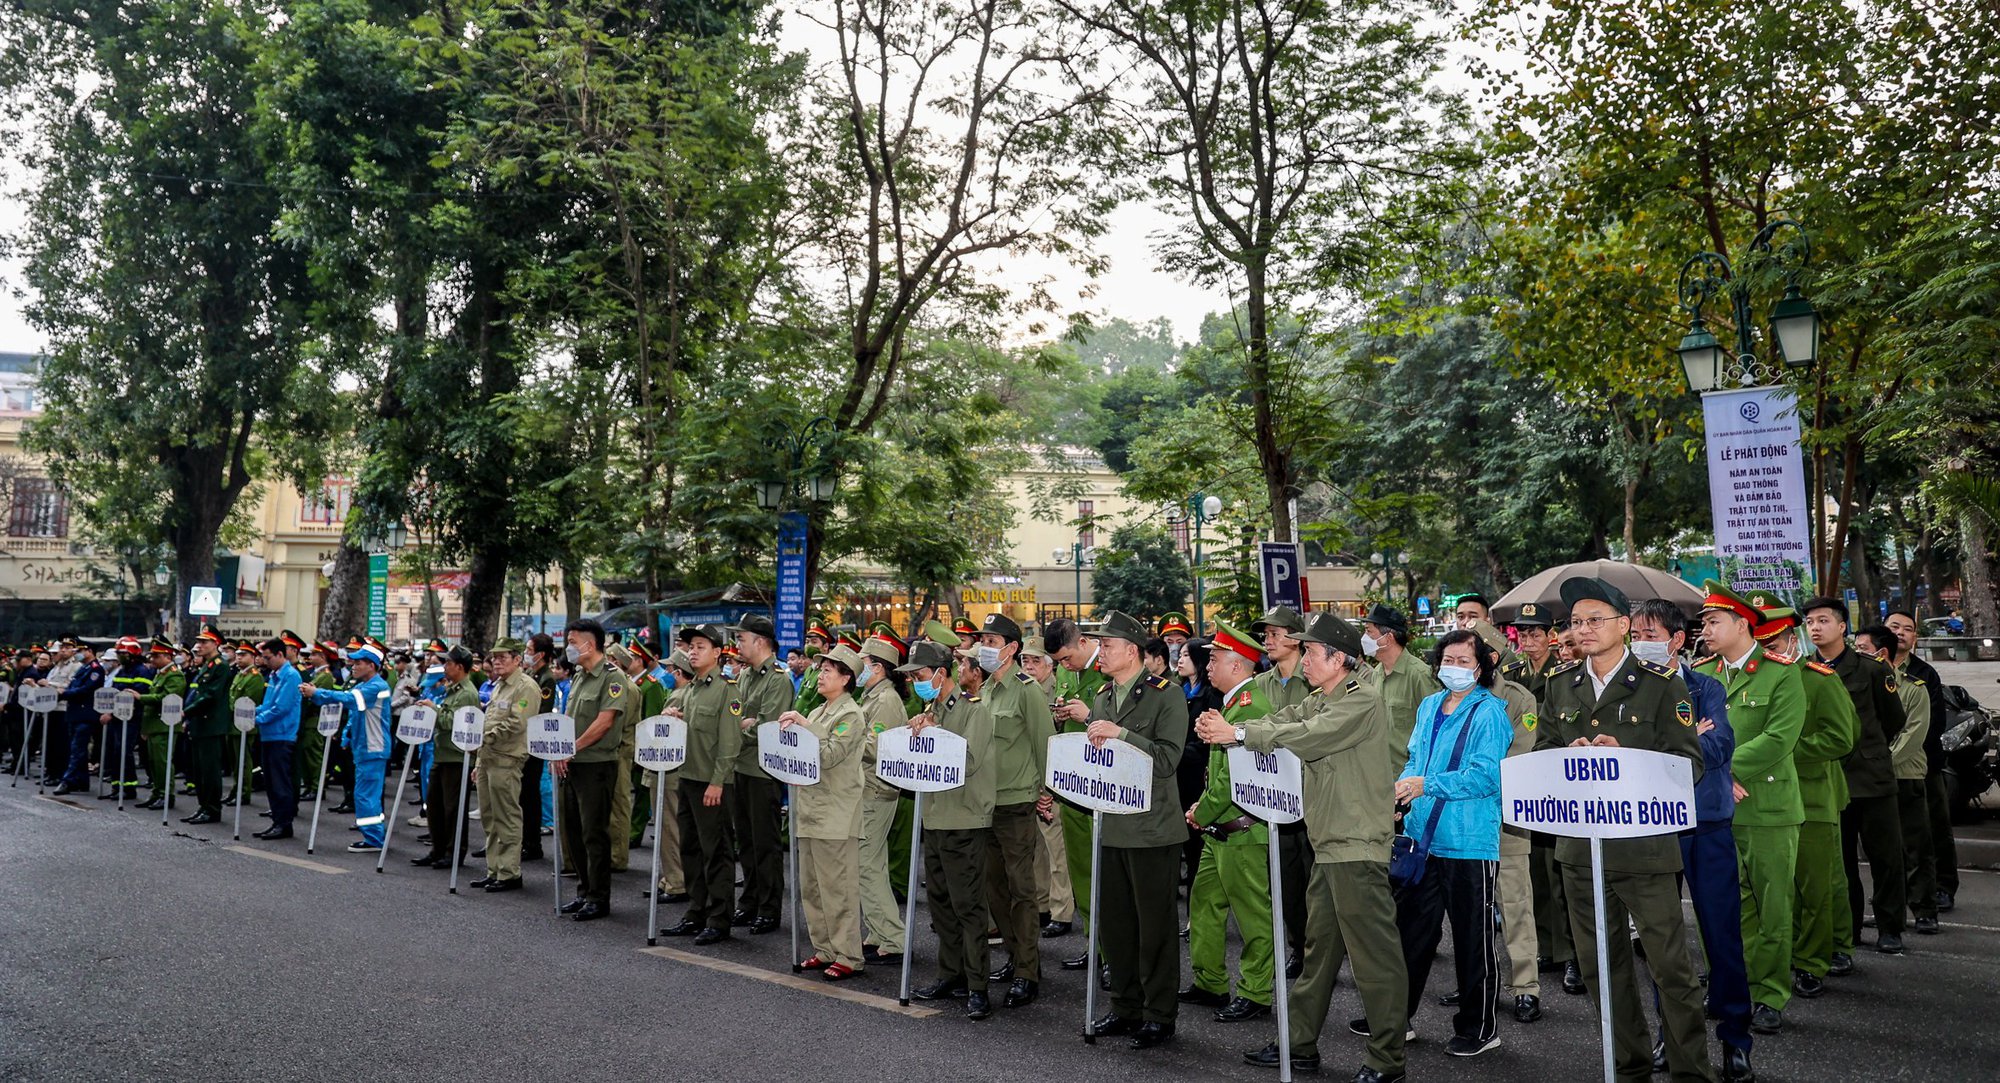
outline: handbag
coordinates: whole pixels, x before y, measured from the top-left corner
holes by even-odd
[[[1408,887],[1421,881],[1432,839],[1439,821],[1444,803],[1440,798],[1435,800],[1419,837],[1400,833],[1393,840],[1389,866],[1389,877],[1395,887]],[[1468,713],[1445,770],[1449,772],[1459,769],[1471,729],[1471,717]],[[1442,724],[1443,715],[1440,710],[1433,723],[1433,741]]]

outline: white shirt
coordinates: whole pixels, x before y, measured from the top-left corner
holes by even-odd
[[[1586,667],[1597,698],[1601,699],[1611,680],[1624,666],[1631,653],[1627,647],[1622,651],[1619,659],[1615,665],[1611,667],[1607,676],[1600,680],[1592,662],[1586,662]]]

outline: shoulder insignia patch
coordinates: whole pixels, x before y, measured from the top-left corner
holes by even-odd
[[[1503,667],[1503,671],[1511,674],[1524,669],[1527,663],[1525,659],[1517,657],[1514,661],[1509,663]]]
[[[723,679],[726,684],[733,685],[739,683],[739,679],[737,675],[733,674],[724,674]]]
[[[732,700],[728,705],[729,712],[734,716],[741,717],[743,710],[743,703],[739,700]]]
[[[1676,670],[1660,663],[1642,659],[1637,661],[1640,669],[1655,676],[1666,678],[1678,675]]]
[[[1530,711],[1523,714],[1520,724],[1523,729],[1530,732],[1535,730],[1539,721],[1537,712]]]
[[[1796,656],[1772,651],[1766,651],[1764,657],[1780,665],[1793,665],[1797,660]]]
[[[1581,665],[1581,660],[1571,660],[1560,664],[1549,671],[1549,676],[1553,677],[1577,668]]]
[[[1016,674],[1016,678],[1019,683],[1026,684],[1030,684],[1035,683],[1035,679],[1024,671],[1017,670]]]
[[[516,702],[515,707],[516,711],[526,711],[529,707],[529,700],[523,699]]]
[[[1694,722],[1694,714],[1691,702],[1684,700],[1677,703],[1675,709],[1676,719],[1685,727],[1692,726]]]
[[[617,699],[622,695],[623,685],[617,682],[612,682],[607,693],[608,697],[612,699]]]
[[[1148,680],[1149,684],[1156,689],[1164,690],[1170,686],[1170,682],[1164,676],[1151,676]],[[1025,674],[1021,675],[1025,678]]]
[[[1350,694],[1361,691],[1361,683],[1356,679],[1350,678],[1345,687],[1345,691]]]
[[[1887,691],[1893,693],[1897,691],[1897,682],[1892,672],[1884,678],[1885,687]]]
[[[1808,669],[1822,674],[1832,676],[1837,675],[1833,668],[1818,660],[1811,660],[1806,663]]]
[[[958,700],[957,694],[948,695],[944,705],[947,709],[954,708]]]
[[[1691,665],[1695,668],[1699,668],[1718,662],[1718,656],[1712,655],[1707,655],[1695,660]]]
[[[980,697],[975,693],[967,693],[966,700],[969,703],[976,703],[980,701]]]
[[[834,725],[831,731],[832,735],[838,736],[845,735],[850,730],[850,722],[843,720]]]

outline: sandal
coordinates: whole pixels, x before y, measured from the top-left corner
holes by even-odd
[[[802,970],[823,970],[828,968],[830,964],[819,956],[815,955],[800,964]]]
[[[826,966],[822,975],[824,980],[831,982],[838,981],[857,976],[863,972],[859,969],[850,967],[840,963],[833,963]]]

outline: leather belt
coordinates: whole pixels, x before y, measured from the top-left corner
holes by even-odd
[[[1248,830],[1260,822],[1256,817],[1247,814],[1236,819],[1226,822],[1208,825],[1202,828],[1203,833],[1219,841],[1224,840],[1235,834]]]

